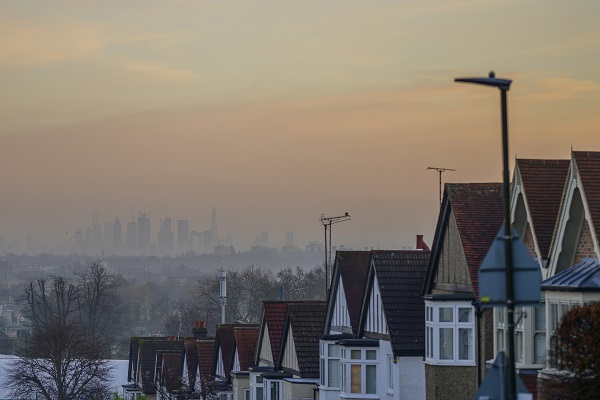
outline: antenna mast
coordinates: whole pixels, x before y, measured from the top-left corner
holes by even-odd
[[[320,221],[324,227],[325,251],[325,272],[326,298],[328,297],[329,289],[331,255],[332,248],[331,239],[331,225],[337,223],[346,221],[352,219],[347,211],[345,214],[340,216],[326,217],[325,214],[321,214]],[[327,231],[329,228],[329,249],[328,244]]]
[[[442,199],[442,173],[448,171],[456,171],[456,169],[445,168],[433,167],[427,167],[428,170],[436,170],[439,174],[439,201],[441,205]]]

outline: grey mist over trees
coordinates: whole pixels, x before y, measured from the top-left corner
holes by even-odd
[[[78,275],[79,280],[70,284],[65,278],[56,276],[49,280],[39,280],[30,283],[25,290],[24,301],[24,315],[30,323],[31,333],[21,356],[13,361],[7,371],[6,383],[15,398],[38,398],[66,400],[77,399],[102,399],[111,397],[106,383],[110,381],[110,368],[107,361],[110,355],[110,338],[105,327],[112,325],[114,330],[117,313],[112,308],[116,301],[114,278],[100,264],[92,263],[88,269]]]

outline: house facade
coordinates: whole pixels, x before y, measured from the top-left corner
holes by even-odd
[[[254,357],[256,349],[256,345],[258,336],[258,325],[251,325],[253,326],[237,327],[234,328],[234,348],[233,352],[234,356],[231,373],[233,392],[233,400],[250,400],[249,368],[254,365]]]
[[[425,362],[426,398],[440,400],[468,399],[473,397],[485,373],[486,361],[492,359],[494,350],[494,335],[493,313],[491,309],[480,310],[477,303],[478,293],[478,270],[503,222],[502,188],[500,183],[447,183],[445,187],[444,194],[422,291],[425,302]]]

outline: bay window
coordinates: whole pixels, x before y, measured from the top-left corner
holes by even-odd
[[[333,342],[329,342],[321,341],[321,349],[320,353],[321,363],[320,373],[321,377],[321,385],[330,388],[340,388],[340,366],[341,346]]]
[[[371,395],[375,396],[377,393],[377,350],[368,348],[350,348],[348,349],[342,349],[342,391],[343,397],[370,397],[364,395]]]
[[[474,309],[470,302],[440,302],[426,301],[425,309],[426,323],[425,330],[426,352],[426,362],[433,364],[475,365],[475,350],[474,341],[475,324]]]

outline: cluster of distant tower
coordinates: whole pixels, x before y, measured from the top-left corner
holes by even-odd
[[[166,217],[161,220],[157,235],[156,246],[152,241],[152,231],[149,215],[144,212],[139,213],[137,220],[133,218],[128,222],[123,236],[123,226],[118,216],[114,221],[105,221],[103,230],[98,220],[98,213],[94,211],[92,217],[92,225],[87,227],[85,232],[81,229],[76,229],[74,237],[74,253],[99,254],[104,253],[126,255],[151,255],[164,256],[191,253],[212,253],[217,246],[231,247],[231,236],[223,240],[219,239],[216,210],[213,206],[210,230],[198,231],[190,231],[190,224],[188,219],[177,220],[177,243],[175,247],[175,235],[173,230],[171,217]]]

